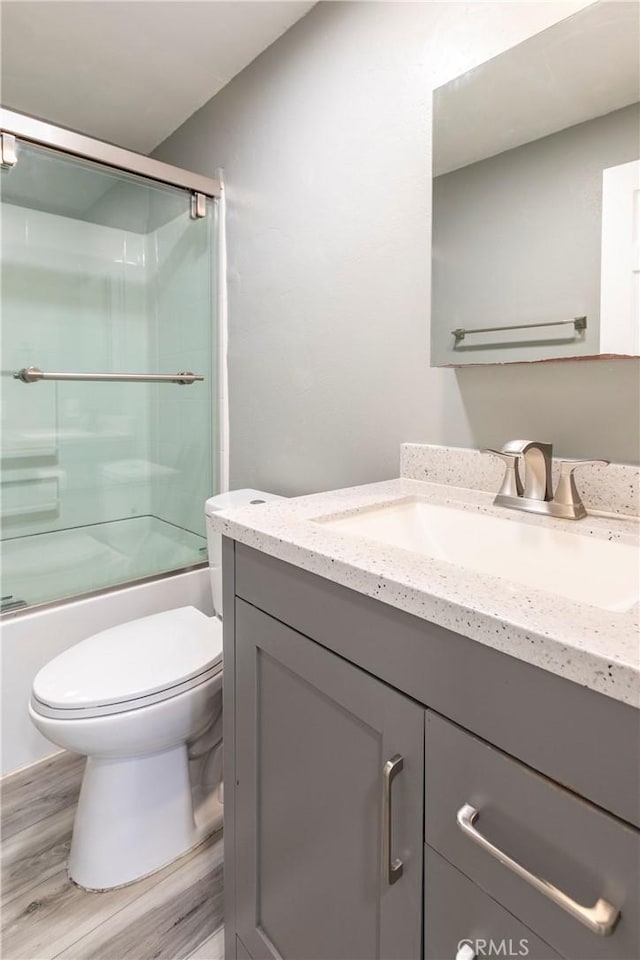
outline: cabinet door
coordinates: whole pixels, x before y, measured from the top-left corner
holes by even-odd
[[[423,753],[424,708],[319,645],[244,602],[236,600],[236,859],[237,931],[254,959],[283,957],[289,960],[387,960],[421,957]],[[385,764],[399,754],[403,765],[390,785],[390,811],[384,802]],[[402,872],[391,884],[383,858],[386,837],[390,838],[390,859],[402,861]]]

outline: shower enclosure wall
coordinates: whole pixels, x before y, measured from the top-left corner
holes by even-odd
[[[1,300],[2,340],[0,500],[4,675],[14,669],[15,653],[7,660],[10,623],[74,598],[98,594],[207,565],[203,502],[218,490],[217,425],[217,333],[214,318],[213,265],[219,183],[7,111],[0,111],[2,133],[1,228],[2,275]],[[127,616],[114,611],[106,620],[118,622],[131,616],[129,604]],[[61,639],[63,648],[78,639]]]

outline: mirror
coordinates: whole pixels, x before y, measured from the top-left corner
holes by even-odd
[[[590,6],[434,91],[431,364],[437,366],[536,361],[560,358],[607,356],[638,356],[640,350],[640,4],[606,0]]]

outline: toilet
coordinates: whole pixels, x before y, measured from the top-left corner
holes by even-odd
[[[255,490],[238,490],[211,498],[206,502],[208,555],[215,616],[209,617],[190,605],[165,611],[104,630],[72,646],[47,664],[35,677],[29,707],[30,718],[47,740],[87,758],[75,819],[68,868],[70,879],[87,890],[105,890],[127,884],[156,871],[206,838],[222,825],[222,630],[221,537],[210,530],[209,516],[223,509],[280,498]]]

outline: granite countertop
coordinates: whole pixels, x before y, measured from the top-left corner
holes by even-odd
[[[640,662],[639,605],[620,613],[573,601],[499,577],[476,573],[462,567],[348,533],[340,533],[314,521],[408,498],[413,498],[496,516],[516,522],[557,527],[580,536],[639,544],[640,527],[636,518],[619,514],[591,515],[579,522],[557,520],[493,507],[493,492],[404,478],[234,509],[212,518],[215,531],[270,555],[458,633],[630,705],[640,708]]]

